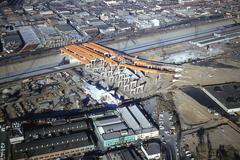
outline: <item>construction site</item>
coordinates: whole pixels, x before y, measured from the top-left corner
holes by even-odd
[[[125,98],[131,98],[140,95],[145,92],[150,94],[155,92],[157,88],[151,83],[158,84],[162,80],[166,81],[170,81],[181,76],[182,69],[180,67],[172,65],[168,65],[141,59],[127,55],[118,53],[110,49],[95,43],[84,43],[80,45],[74,45],[66,46],[60,49],[62,53],[74,58],[69,61],[78,61],[79,63],[84,65],[84,69],[86,72],[90,72],[99,76],[106,80],[109,85],[119,89],[120,92],[124,93],[123,95],[128,96]]]
[[[19,1],[0,1],[0,27],[0,93],[0,160],[51,160],[55,159],[90,160],[151,160],[155,159],[166,160],[240,160],[240,154],[240,51],[240,19],[239,4],[238,0],[208,1],[182,0],[169,2],[156,0],[141,1],[131,0],[83,0],[79,1],[65,0],[44,1],[32,0],[20,1],[25,4],[20,7],[8,5]]]

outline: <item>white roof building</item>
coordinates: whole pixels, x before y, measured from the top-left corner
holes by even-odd
[[[85,93],[89,95],[100,104],[105,104],[103,103],[107,104],[118,105],[121,103],[121,100],[113,96],[115,95],[111,92],[113,91],[107,91],[103,89],[99,89],[95,86],[90,84],[85,81],[84,82],[83,88],[85,92]]]

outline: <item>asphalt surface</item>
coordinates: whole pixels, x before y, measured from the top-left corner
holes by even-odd
[[[186,36],[192,36],[196,38],[197,38],[197,36],[202,34],[202,36],[205,34],[216,31],[220,31],[226,26],[230,25],[235,24],[235,20],[239,22],[239,19],[220,19],[222,20],[213,21],[215,22],[210,21],[207,23],[200,25],[199,24],[194,26],[183,28],[170,30],[162,31],[159,32],[140,36],[141,37],[131,37],[127,39],[120,40],[112,42],[103,43],[103,45],[105,45],[109,47],[117,50],[124,51],[130,54],[136,52],[142,51],[148,49],[154,48],[155,47],[159,47],[163,45],[167,45],[171,44],[178,43],[178,39],[181,38],[179,39],[186,37],[185,41],[188,40]],[[168,41],[171,40],[171,43]]]
[[[20,73],[16,72],[17,73],[7,76],[9,75],[6,75],[2,77],[0,77],[0,84],[2,84],[8,82],[15,81],[28,78],[39,75],[41,75],[54,72],[71,68],[78,66],[79,66],[79,63],[72,63],[74,64],[70,64],[59,66],[58,64],[54,65],[51,65],[43,67],[39,69],[40,68],[32,69],[28,70],[21,73],[20,71]]]
[[[119,47],[116,42],[111,42],[111,44],[106,46],[123,51],[128,54],[133,54],[133,53],[149,49],[160,47],[185,41],[189,41],[203,36],[207,36],[216,32],[223,31],[230,27],[234,27],[235,22],[232,20],[221,20],[223,21],[216,22],[201,26],[197,26],[194,28],[187,28],[176,30],[167,31],[163,35],[162,33],[156,34],[154,36],[150,34],[143,37],[139,37],[136,43],[126,46],[121,45],[124,42],[119,42]],[[39,57],[34,56],[33,60],[27,57],[28,60],[23,59],[22,61],[18,54],[18,61],[15,63],[7,64],[3,66],[0,66],[0,83],[21,79],[33,76],[39,74],[43,74],[63,69],[56,66],[62,61],[62,60],[65,55],[61,54],[51,54],[50,56],[46,56],[46,55],[42,58],[40,54]],[[128,43],[125,39],[124,43]]]
[[[160,126],[160,138],[164,145],[166,149],[166,159],[169,160],[176,160],[178,159],[177,150],[177,134],[170,134],[170,130],[174,125],[175,121],[176,121],[174,116],[172,116],[172,114],[168,112],[161,112],[160,115],[160,122],[159,120]],[[163,127],[165,128],[162,128]]]

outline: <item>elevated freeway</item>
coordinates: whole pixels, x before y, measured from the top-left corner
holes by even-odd
[[[133,53],[151,49],[161,47],[172,44],[196,39],[200,37],[207,36],[227,30],[232,27],[236,27],[236,22],[240,21],[239,19],[226,19],[213,22],[209,22],[209,24],[205,24],[193,27],[184,28],[178,29],[162,32],[152,34],[144,35],[140,37],[130,38],[131,39],[118,40],[111,42],[100,44],[116,50],[122,51],[128,54],[135,54]],[[6,64],[0,66],[0,83],[16,80],[29,77],[41,73],[48,73],[53,71],[50,69],[55,67],[54,71],[64,68],[70,68],[79,65],[79,63],[72,64],[63,66],[59,68],[59,65],[65,56],[55,49],[51,51],[47,54],[43,51],[45,53],[40,53],[34,56],[30,53],[22,55],[17,55],[17,57],[11,57]],[[4,61],[0,61],[2,65]]]
[[[126,37],[125,39],[117,40],[113,41],[115,42],[106,42],[102,44],[106,46],[117,50],[122,51],[128,54],[134,54],[134,53],[143,51],[155,48],[163,47],[164,46],[192,40],[196,39],[201,37],[208,36],[216,32],[220,32],[228,29],[235,26],[235,25],[239,25],[240,19],[223,19],[221,20],[220,20],[201,25],[194,26],[178,29],[149,34],[147,35],[143,35],[139,37]]]

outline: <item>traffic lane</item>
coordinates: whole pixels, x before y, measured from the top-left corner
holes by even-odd
[[[167,112],[161,112],[159,116],[160,116],[160,134],[161,140],[168,145],[170,150],[171,150],[171,157],[175,159],[178,159],[177,150],[177,136],[175,132],[170,132],[171,128],[172,130],[174,125],[173,121],[175,121],[175,116],[174,118],[173,113]]]
[[[56,72],[63,70],[65,70],[71,68],[76,67],[80,65],[79,63],[72,63],[74,64],[70,64],[61,66],[56,65],[58,66],[53,66],[45,68],[39,70],[39,69],[28,72],[25,72],[17,74],[10,76],[0,77],[0,84],[4,84],[3,83],[15,81],[28,78],[35,76],[37,76],[49,73]]]
[[[22,61],[28,60],[35,59],[47,56],[55,55],[60,53],[58,48],[55,48],[51,49],[41,49],[34,51],[29,52],[20,54],[16,54],[10,55],[3,57],[0,58],[0,66],[6,65]]]
[[[163,38],[160,39],[156,41],[153,41],[137,45],[125,49],[122,51],[132,50],[140,48],[144,46],[151,46],[156,44],[165,43],[177,40],[181,40],[182,38],[183,42],[185,38],[185,40],[192,39],[197,39],[206,37],[206,38],[210,36],[214,37],[213,34],[214,33],[221,33],[228,30],[233,30],[240,27],[239,26],[239,25],[234,24],[232,25],[228,25],[211,29],[210,29],[200,32],[197,31],[193,32],[178,36]]]
[[[121,40],[113,42],[105,43],[105,45],[111,48],[113,48],[117,50],[122,50],[128,48],[133,47],[137,45],[143,44],[146,42],[158,41],[161,39],[165,39],[171,37],[176,37],[176,35],[182,36],[191,33],[198,33],[206,31],[228,25],[235,24],[235,22],[231,19],[224,19],[216,21],[208,23],[207,23],[200,25],[196,25],[189,27],[171,30],[163,31],[156,33],[145,35],[141,37],[133,37],[128,39],[130,40]]]
[[[129,49],[123,51],[128,54],[132,54],[143,51],[148,50],[154,48],[159,48],[164,46],[171,45],[183,42],[192,40],[198,38],[203,37],[201,36],[190,36],[192,37],[188,37],[176,39],[175,38],[171,40],[164,41],[160,41],[152,44],[146,45],[143,44],[143,45],[133,49]]]
[[[165,149],[166,158],[165,156],[166,160],[176,160],[176,159],[173,152],[171,145],[168,143],[162,143],[165,145],[163,145]]]
[[[175,119],[173,115],[173,113],[165,112],[161,112],[159,116],[160,117],[159,122],[160,134],[167,135],[171,135],[175,133],[174,131],[175,129],[175,125],[174,127],[175,121],[174,123]]]
[[[61,54],[56,54],[58,55],[53,55],[49,56],[41,57],[29,60],[23,60],[23,61],[10,64],[2,66],[0,66],[0,77],[12,76],[12,75],[26,72],[42,68],[46,68],[45,67],[61,63],[63,59],[67,57],[67,55]]]
[[[186,39],[186,40],[190,38],[190,39],[193,38],[204,37],[205,33],[207,35],[211,34],[216,31],[217,31],[221,30],[217,28],[218,29],[213,29],[201,32],[197,33],[199,32],[188,33],[184,35],[172,37],[172,38],[161,39],[157,41],[148,42],[143,44],[132,46],[134,47],[130,47],[123,50],[125,52],[129,52],[127,51],[132,50],[140,48],[146,46],[146,47],[148,46],[152,46],[160,43],[164,43],[173,41],[178,40],[182,40]]]

